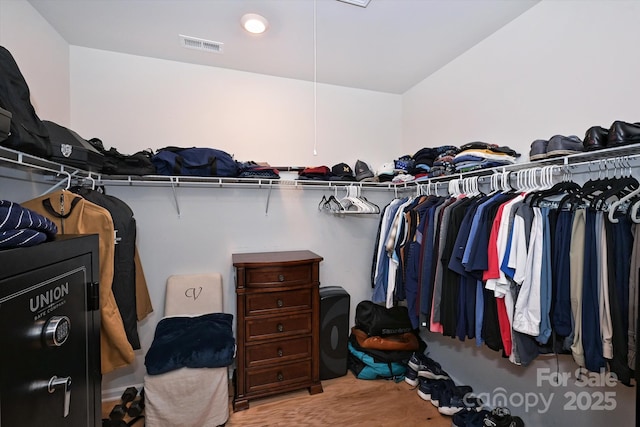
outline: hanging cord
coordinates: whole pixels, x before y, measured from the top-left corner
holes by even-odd
[[[269,204],[272,190],[273,186],[273,182],[271,182],[269,186],[265,210],[265,215],[268,215]]]
[[[314,37],[313,41],[314,47],[313,55],[314,69],[313,85],[314,105],[314,142],[313,155],[317,157],[317,15],[316,0],[314,0],[313,19]]]

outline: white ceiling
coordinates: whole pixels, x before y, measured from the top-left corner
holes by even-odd
[[[373,0],[364,8],[333,0],[28,0],[32,5],[61,35],[70,45],[263,74],[397,94],[403,93],[535,5],[540,0]],[[269,20],[270,29],[262,35],[251,35],[240,28],[240,17],[248,12],[261,14]],[[179,34],[225,43],[222,54],[183,48],[180,43]]]

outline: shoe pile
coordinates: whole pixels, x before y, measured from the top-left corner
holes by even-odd
[[[532,142],[529,155],[531,161],[579,153],[584,151],[589,152],[609,148],[617,148],[628,145],[640,143],[640,122],[634,123],[629,123],[619,120],[613,122],[609,129],[604,128],[600,126],[591,126],[585,133],[583,142],[575,135],[570,136],[556,135],[548,140],[538,139]]]
[[[418,395],[424,400],[429,401],[436,407],[441,414],[450,416],[462,410],[476,412],[482,410],[482,403],[476,398],[472,396],[473,389],[469,386],[458,386],[441,367],[440,364],[423,354],[418,353],[414,353],[409,360],[405,375],[405,382],[417,388]]]
[[[424,400],[429,401],[438,408],[439,412],[444,415],[452,416],[452,427],[524,427],[524,422],[520,417],[512,416],[507,408],[498,407],[491,411],[486,408],[481,400],[474,396],[472,387],[465,385],[456,385],[447,372],[442,369],[441,365],[424,354],[414,352],[407,364],[405,375],[405,382],[416,388],[418,395]]]

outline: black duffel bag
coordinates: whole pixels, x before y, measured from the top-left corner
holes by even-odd
[[[126,155],[122,154],[113,147],[106,151],[101,140],[97,138],[93,138],[88,141],[91,145],[104,155],[104,163],[101,172],[108,175],[151,175],[156,174],[156,169],[151,160],[153,154],[151,150],[143,150],[130,155]]]
[[[370,336],[380,336],[407,333],[413,330],[407,307],[401,306],[396,306],[389,308],[366,300],[360,302],[356,308],[355,323],[357,328],[365,332]]]

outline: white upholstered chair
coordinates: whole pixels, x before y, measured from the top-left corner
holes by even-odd
[[[145,397],[145,426],[150,427],[214,427],[224,425],[229,418],[229,406],[228,367],[212,368],[182,368],[158,375],[145,375],[144,381]],[[166,288],[165,317],[178,316],[196,316],[211,313],[224,312],[222,278],[218,272],[210,274],[178,275],[168,277]]]

